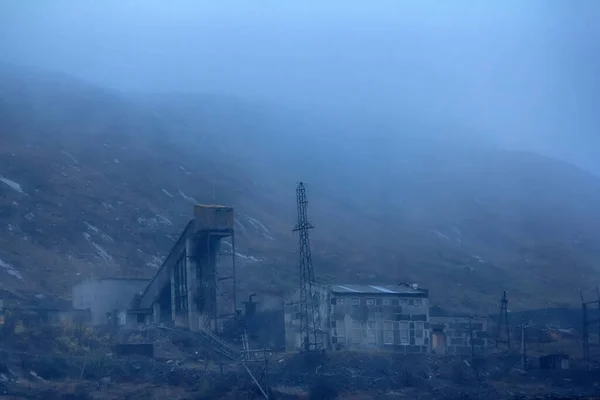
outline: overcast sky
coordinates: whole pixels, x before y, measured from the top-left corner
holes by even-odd
[[[429,118],[452,118],[462,121],[502,144],[545,152],[600,169],[599,129],[600,125],[600,1],[572,0],[454,0],[376,1],[332,0],[262,0],[258,1],[196,0],[1,0],[0,5],[0,59],[19,64],[27,64],[70,73],[102,85],[126,91],[211,92],[285,104],[310,104],[316,107],[379,112],[393,118],[395,114],[414,113]]]

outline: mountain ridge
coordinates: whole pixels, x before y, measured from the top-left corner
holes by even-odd
[[[45,75],[32,79],[30,72],[0,73],[0,127],[0,174],[6,182],[0,182],[0,258],[24,278],[9,275],[2,288],[23,296],[36,294],[68,296],[71,284],[88,275],[124,275],[151,276],[191,215],[193,203],[223,203],[235,206],[240,285],[244,290],[265,289],[290,290],[295,284],[296,241],[291,232],[295,218],[294,183],[301,179],[308,182],[309,218],[316,227],[313,236],[314,263],[320,281],[366,282],[414,281],[431,289],[432,301],[444,307],[482,312],[492,310],[503,288],[514,293],[513,307],[533,307],[577,301],[576,289],[596,280],[600,227],[600,179],[571,165],[531,153],[502,150],[481,142],[457,143],[439,133],[428,138],[411,121],[404,130],[412,132],[403,138],[391,128],[370,120],[359,123],[295,116],[264,107],[254,115],[252,105],[222,101],[216,106],[206,97],[196,103],[188,98],[180,102],[148,101],[83,85],[79,81]]]

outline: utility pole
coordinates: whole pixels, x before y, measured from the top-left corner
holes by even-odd
[[[508,310],[507,306],[508,302],[507,295],[507,290],[503,290],[503,295],[500,301],[500,313],[497,327],[496,338],[496,348],[498,348],[499,343],[505,343],[510,351],[510,329],[508,315]],[[500,338],[503,325],[505,328],[506,332],[506,339],[502,339]]]
[[[321,319],[319,307],[319,297],[315,287],[315,281],[310,244],[309,231],[314,228],[308,221],[307,212],[307,198],[304,184],[300,182],[296,190],[297,204],[297,224],[293,230],[299,233],[299,258],[300,280],[299,295],[300,293],[300,329],[303,351],[317,351],[323,349],[323,340],[321,332]]]
[[[523,371],[527,370],[527,365],[526,344],[526,330],[527,326],[524,320],[521,325],[521,363]]]
[[[598,341],[600,344],[600,290],[598,286],[596,286],[596,300],[592,301],[585,301],[584,296],[582,291],[580,291],[580,295],[582,307],[582,351],[584,359],[589,360],[590,356],[589,335],[589,327],[595,324],[598,324]],[[596,305],[598,312],[598,320],[590,320],[589,316],[588,314],[589,310],[588,306],[592,306]]]
[[[469,342],[471,349],[471,361],[472,365],[474,365],[475,351],[473,340],[473,333],[472,322],[472,318],[469,318]]]

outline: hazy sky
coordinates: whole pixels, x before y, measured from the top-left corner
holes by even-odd
[[[329,0],[249,1],[203,0],[0,0],[0,59],[67,72],[103,85],[127,91],[181,91],[222,93],[285,104],[304,104],[350,110],[363,109],[392,117],[410,112],[429,118],[453,117],[506,145],[543,151],[599,168],[594,156],[600,155],[600,106],[600,1],[548,0],[454,0],[377,1]]]

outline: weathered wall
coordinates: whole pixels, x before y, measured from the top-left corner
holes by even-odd
[[[403,295],[399,293],[387,294],[346,293],[340,294],[331,293],[327,287],[319,287],[321,320],[325,347],[331,349],[386,349],[410,353],[420,353],[427,352],[429,348],[429,305],[428,298]],[[296,292],[286,300],[284,317],[286,346],[287,350],[296,350],[301,348],[299,293]]]
[[[427,352],[429,343],[428,299],[422,298],[407,297],[401,294],[364,294],[346,294],[332,295],[330,309],[331,342],[334,349],[387,349],[410,353],[418,353]]]
[[[471,344],[473,344],[473,350],[478,353],[484,352],[488,344],[488,330],[489,322],[487,318],[481,317],[459,316],[444,316],[442,317],[431,317],[430,319],[432,330],[432,335],[443,335],[442,340],[445,344],[438,349],[437,348],[436,353],[443,354],[448,354],[467,355],[471,353]],[[470,341],[470,332],[472,329],[473,338]]]
[[[100,325],[108,322],[107,313],[117,310],[126,309],[130,308],[134,295],[144,290],[150,280],[144,279],[106,279],[98,280],[90,278],[74,286],[72,292],[72,305],[74,309],[79,310],[89,309],[91,313],[91,321],[93,325]]]

